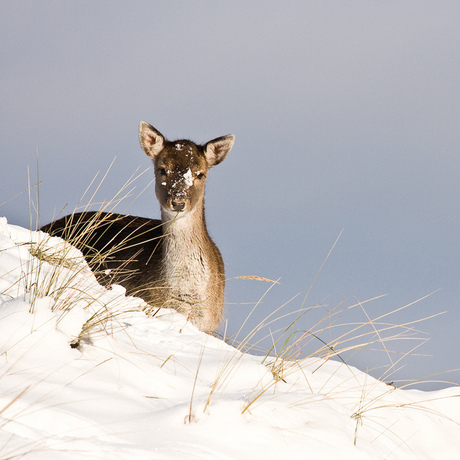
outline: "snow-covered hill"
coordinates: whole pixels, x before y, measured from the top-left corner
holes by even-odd
[[[0,227],[0,459],[185,459],[362,459],[460,459],[460,389],[455,387],[433,392],[396,389],[344,364],[312,358],[302,361],[285,363],[282,375],[272,373],[270,366],[261,364],[261,358],[240,352],[223,341],[200,332],[174,311],[162,310],[154,318],[143,315],[141,300],[124,296],[123,288],[105,289],[98,284],[76,250],[66,248],[60,240],[10,225],[2,217]],[[66,262],[58,255],[66,252]]]

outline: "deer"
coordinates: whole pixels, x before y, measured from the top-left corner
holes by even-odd
[[[100,211],[75,212],[43,226],[41,230],[53,236],[59,236],[78,246],[100,284],[109,287],[114,283],[124,287],[127,295],[140,297],[150,306],[147,310],[151,313],[159,308],[172,308],[182,314],[202,331],[211,334],[217,330],[223,314],[225,275],[224,264],[220,251],[209,235],[206,227],[204,205],[205,184],[210,168],[219,164],[226,158],[234,143],[234,135],[222,136],[201,145],[185,139],[169,141],[149,123],[142,121],[139,127],[140,146],[153,161],[155,180],[155,193],[160,205],[161,220]]]

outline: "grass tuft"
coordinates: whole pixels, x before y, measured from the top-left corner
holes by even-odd
[[[51,310],[62,312],[60,317],[64,318],[76,305],[90,312],[89,317],[71,346],[78,346],[81,340],[88,340],[91,334],[98,332],[110,333],[111,328],[121,326],[121,317],[132,311],[123,306],[123,292],[118,300],[105,301],[104,289],[94,292],[88,289],[89,281],[94,276],[100,280],[105,274],[105,261],[115,259],[120,251],[129,247],[131,243],[129,238],[115,245],[109,245],[102,251],[91,251],[90,269],[82,253],[87,254],[93,237],[101,228],[105,228],[116,206],[120,206],[127,202],[132,203],[137,197],[133,198],[134,182],[147,171],[135,171],[108,202],[97,202],[96,197],[113,165],[113,161],[98,183],[98,173],[93,179],[78,202],[64,230],[64,240],[57,240],[52,234],[40,233],[32,235],[30,242],[23,243],[32,257],[21,267],[22,275],[16,283],[4,290],[1,294],[22,291],[31,305],[30,312],[34,312],[38,300],[48,296],[53,300]],[[40,226],[39,186],[40,182],[37,176],[37,185],[31,185],[29,176],[29,207],[31,230],[35,219],[36,227]],[[98,207],[89,221],[85,222],[83,228],[77,217],[78,213],[87,211]],[[129,277],[131,273],[125,267],[129,261],[117,268],[117,274]],[[139,298],[139,310],[147,310],[147,304]],[[35,203],[31,190],[36,190]],[[67,206],[59,214],[63,214]]]

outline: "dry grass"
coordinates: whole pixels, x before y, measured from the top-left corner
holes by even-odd
[[[113,162],[99,181],[97,174],[86,189],[72,213],[70,220],[64,231],[64,240],[58,243],[49,235],[44,233],[34,236],[29,243],[24,243],[32,257],[22,268],[22,277],[1,294],[24,290],[33,313],[37,300],[50,296],[53,300],[52,311],[62,311],[62,318],[77,304],[85,308],[91,308],[92,314],[84,325],[80,334],[74,341],[74,345],[86,338],[96,331],[110,333],[110,329],[119,324],[119,318],[130,311],[124,311],[122,299],[108,302],[104,300],[104,289],[94,293],[87,289],[89,280],[94,275],[99,278],[104,277],[104,261],[116,258],[119,251],[130,247],[131,242],[129,238],[115,244],[109,245],[101,251],[91,251],[90,242],[96,233],[107,227],[115,207],[127,203],[127,208],[145,189],[137,196],[133,195],[135,181],[147,171],[135,172],[109,201],[100,203],[96,202],[96,195],[100,190],[113,164]],[[31,186],[29,181],[29,208],[31,227],[36,213],[37,228],[40,226],[39,207],[39,182],[37,177],[37,184]],[[87,211],[99,207],[92,218],[83,224],[77,218],[78,213]],[[127,277],[131,275],[122,263],[116,272]],[[147,309],[147,304],[140,300],[138,309]],[[88,249],[92,256],[86,260],[81,253],[88,253]],[[31,190],[36,190],[36,198],[32,197]],[[90,263],[91,269],[87,265],[86,261]],[[65,207],[60,214],[64,213]]]
[[[287,380],[291,374],[298,371],[302,361],[313,358],[318,359],[318,368],[330,359],[335,358],[347,365],[347,360],[344,356],[362,350],[382,351],[389,361],[387,367],[380,377],[383,381],[396,370],[399,363],[412,353],[427,340],[420,331],[415,330],[415,324],[430,318],[421,318],[401,324],[393,324],[386,319],[391,316],[413,305],[414,303],[395,309],[388,313],[371,318],[363,305],[379,298],[375,298],[362,302],[357,301],[349,305],[342,303],[326,313],[319,320],[303,329],[300,324],[300,320],[305,318],[308,323],[308,314],[312,309],[304,309],[271,319],[258,325],[256,329],[271,328],[278,320],[291,316],[296,317],[287,327],[269,333],[269,337],[277,337],[272,346],[261,360],[273,374],[273,381],[249,396],[246,404],[243,408],[243,412],[249,410],[259,399],[279,382]],[[388,344],[396,342],[409,341],[416,343],[395,360]],[[365,319],[360,322],[340,322],[344,315],[358,308],[363,314]],[[246,350],[250,351],[251,347],[243,341]],[[265,340],[266,336],[258,340],[257,344]],[[325,336],[331,337],[325,340]]]
[[[307,301],[313,285],[339,239],[338,237],[325,259],[298,308],[292,308],[292,304],[297,300],[295,296],[273,311],[240,340],[241,334],[246,324],[277,282],[258,277],[242,277],[248,279],[268,281],[272,283],[254,306],[237,332],[231,337],[223,338],[242,352],[260,354],[267,342],[272,343],[261,357],[261,361],[272,374],[272,379],[268,382],[260,382],[248,396],[242,408],[243,413],[249,411],[253,406],[262,401],[261,397],[273,391],[279,382],[288,382],[290,376],[301,371],[303,362],[313,359],[317,361],[317,370],[332,358],[346,365],[356,352],[381,352],[386,358],[387,363],[378,377],[380,381],[388,381],[406,359],[428,340],[427,335],[417,329],[418,324],[438,315],[423,317],[400,323],[390,320],[404,310],[414,306],[418,302],[423,301],[427,296],[382,314],[371,315],[372,305],[384,295],[362,301],[348,297],[329,310],[323,305],[308,306]],[[220,364],[215,380],[211,386],[205,409],[209,406],[214,395],[221,391],[237,369],[241,358],[233,356]],[[290,311],[284,313],[289,306]],[[353,320],[347,321],[350,316]]]
[[[355,423],[355,429],[352,442],[356,445],[359,440],[360,427],[365,424],[374,432],[376,437],[387,436],[397,446],[407,443],[392,426],[387,426],[381,410],[388,408],[422,411],[456,422],[430,408],[427,400],[422,397],[420,401],[399,404],[391,395],[397,389],[395,383],[387,380],[428,340],[427,335],[418,329],[418,324],[439,315],[415,318],[405,322],[391,321],[400,313],[430,296],[425,296],[413,302],[380,314],[371,314],[373,306],[383,295],[361,302],[354,298],[345,299],[330,310],[321,305],[307,306],[306,297],[302,300],[300,308],[283,314],[287,306],[292,307],[296,296],[271,313],[240,340],[235,337],[225,339],[243,352],[260,352],[261,345],[269,338],[272,344],[267,352],[261,357],[261,361],[271,373],[272,379],[261,379],[247,395],[241,407],[241,413],[251,413],[259,406],[296,386],[295,382],[302,382],[302,388],[310,388],[311,394],[299,399],[288,407],[294,407],[329,400],[343,401]],[[369,376],[366,382],[347,364],[356,352],[372,354],[377,351],[384,355],[387,361],[377,380]],[[309,381],[331,358],[340,361],[349,368],[350,381],[333,384],[326,382],[324,388],[312,388]],[[236,373],[243,355],[233,355],[221,362],[204,407],[204,412]],[[273,287],[274,281],[256,304],[246,320],[251,316]],[[424,379],[407,382],[398,388],[406,388],[428,382]],[[350,315],[354,317],[359,313],[362,319],[347,322],[346,318]],[[275,327],[280,323],[288,322],[287,326]],[[317,319],[313,320],[320,311],[325,312]],[[433,401],[444,398],[433,397]]]

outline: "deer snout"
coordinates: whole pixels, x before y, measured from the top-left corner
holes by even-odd
[[[170,207],[173,211],[178,212],[184,211],[186,207],[186,201],[182,199],[172,199],[170,203]]]

